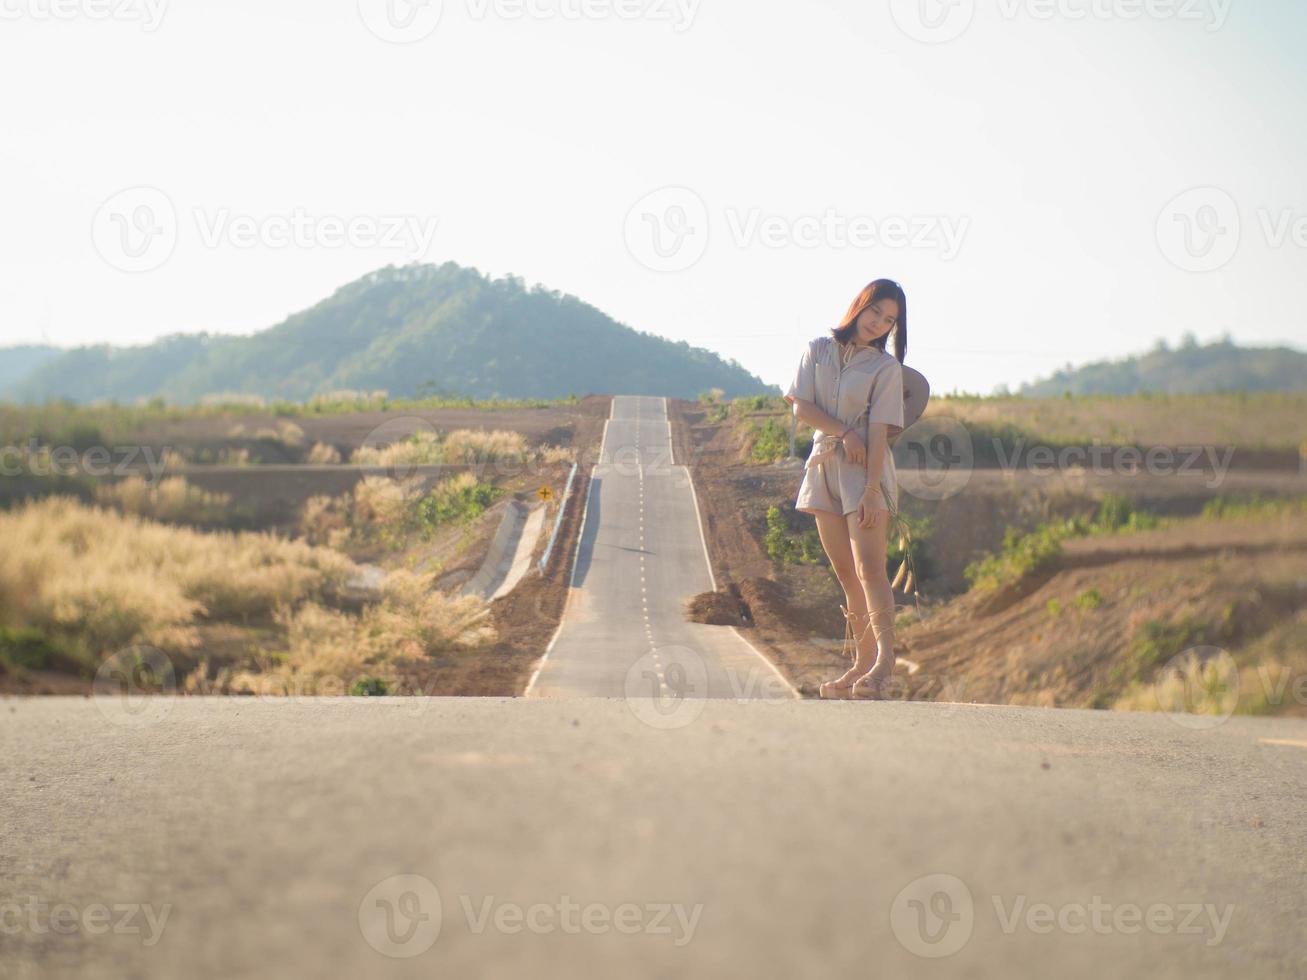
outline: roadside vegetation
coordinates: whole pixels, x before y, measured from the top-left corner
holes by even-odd
[[[151,518],[58,496],[25,503],[0,514],[0,651],[0,673],[55,671],[91,678],[106,659],[141,644],[163,652],[185,689],[274,693],[374,693],[390,690],[404,663],[434,655],[473,649],[495,639],[486,604],[475,596],[454,598],[432,588],[428,576],[405,570],[388,573],[375,599],[361,604],[349,598],[349,584],[361,571],[349,557],[334,549],[260,533],[205,532],[163,524]],[[220,658],[210,657],[210,640],[217,634],[238,639]]]
[[[46,446],[71,446],[79,450],[129,441],[132,435],[151,423],[184,421],[197,418],[233,417],[233,422],[256,413],[289,420],[370,412],[400,412],[454,408],[465,410],[491,411],[576,405],[580,400],[575,394],[559,399],[480,399],[437,396],[391,400],[387,392],[342,390],[300,401],[270,399],[236,393],[211,395],[194,405],[179,405],[156,397],[137,404],[102,403],[82,404],[62,399],[36,404],[16,404],[0,400],[0,445],[26,446],[29,439]],[[279,428],[272,431],[280,439],[283,434]]]
[[[1096,514],[1075,516],[1062,521],[1048,522],[1024,532],[1014,527],[1008,527],[999,551],[969,564],[964,571],[973,588],[984,591],[1017,584],[1027,578],[1053,567],[1062,553],[1062,542],[1073,538],[1102,534],[1128,533],[1158,527],[1163,521],[1157,516],[1135,509],[1129,499],[1119,495],[1109,495],[1102,501]]]
[[[415,540],[428,541],[445,525],[470,523],[505,494],[504,490],[464,472],[439,482],[429,490],[422,489],[420,480],[396,480],[374,476],[365,477],[356,484],[351,494],[337,497],[317,495],[307,501],[301,511],[299,529],[303,539],[311,543],[344,550],[377,545],[388,551],[401,551]]]

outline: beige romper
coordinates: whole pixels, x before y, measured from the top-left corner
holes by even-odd
[[[857,349],[842,366],[839,345],[832,336],[826,335],[811,339],[785,396],[788,402],[797,399],[811,401],[846,426],[857,422],[865,444],[869,445],[870,422],[888,423],[887,437],[892,439],[903,429],[904,415],[902,368],[896,356],[876,348]],[[817,433],[796,499],[795,510],[802,512],[830,511],[844,515],[856,513],[866,482],[866,464],[852,464],[847,458],[838,434]],[[898,482],[891,448],[887,445],[881,474],[882,497],[892,514],[898,511]]]

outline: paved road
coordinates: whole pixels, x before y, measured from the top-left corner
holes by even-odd
[[[687,622],[683,608],[688,597],[717,588],[705,546],[695,492],[687,466],[675,464],[664,397],[616,396],[584,504],[584,524],[577,545],[568,603],[561,624],[525,694],[534,697],[622,696],[640,692],[669,712],[679,711],[686,698],[783,699],[798,696],[785,678],[732,627]]]
[[[1307,963],[1307,830],[1302,819],[1307,770],[1307,722],[1232,719],[1210,730],[1191,730],[1162,715],[918,703],[699,700],[703,712],[670,728],[648,723],[639,706],[619,699],[184,699],[148,701],[144,714],[118,714],[113,702],[77,698],[0,701],[0,977],[130,977],[158,978],[721,977],[1229,978],[1300,977]]]

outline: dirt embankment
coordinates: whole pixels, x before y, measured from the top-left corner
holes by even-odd
[[[1184,521],[1175,526],[1152,531],[1070,540],[1051,567],[1004,589],[961,596],[907,630],[920,672],[904,680],[914,697],[1065,707],[1143,707],[1128,697],[1133,687],[1150,684],[1169,659],[1191,648],[1227,652],[1238,671],[1239,704],[1244,711],[1307,715],[1307,705],[1293,696],[1294,683],[1307,676],[1307,516],[1283,515],[1275,517]]]

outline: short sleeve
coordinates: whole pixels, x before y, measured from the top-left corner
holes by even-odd
[[[794,376],[788,388],[783,397],[790,402],[794,400],[815,401],[816,397],[814,342],[810,341],[801,358]]]
[[[889,424],[888,434],[891,438],[904,429],[904,403],[902,367],[898,360],[892,356],[885,362],[886,366],[879,370],[874,378],[868,400],[868,421]]]

